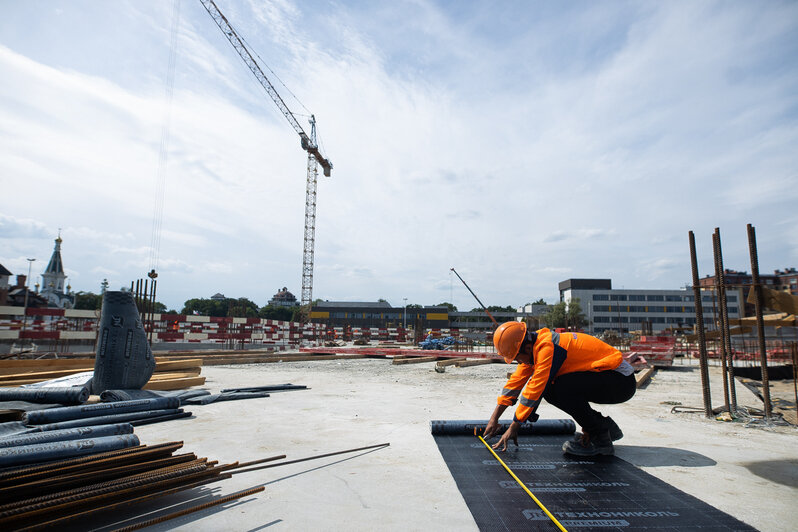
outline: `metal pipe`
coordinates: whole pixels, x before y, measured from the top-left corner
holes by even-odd
[[[761,363],[762,387],[762,391],[764,402],[765,419],[769,421],[772,416],[769,383],[767,357],[764,333],[763,306],[763,301],[762,288],[759,273],[758,258],[755,229],[751,224],[747,224],[750,256],[752,271],[752,281],[755,298],[755,309],[760,357]]]
[[[710,419],[713,415],[711,401],[708,367],[703,316],[702,298],[699,283],[698,268],[696,254],[695,239],[693,231],[689,231],[689,243],[691,259],[693,286],[695,303],[696,323],[698,335],[700,364],[700,371],[702,386],[705,415]]]

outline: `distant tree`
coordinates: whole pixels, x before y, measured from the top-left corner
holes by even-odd
[[[513,307],[508,305],[504,307],[493,305],[487,307],[488,312],[514,312],[517,310]],[[471,312],[481,312],[485,310],[480,307],[476,307],[471,310]]]
[[[257,317],[259,309],[255,303],[246,298],[240,298],[236,299],[227,299],[228,305],[228,317]]]
[[[95,294],[91,292],[86,292],[80,291],[75,294],[75,309],[86,310],[98,310],[101,308],[102,300],[102,295]]]
[[[283,321],[299,321],[299,317],[301,310],[299,307],[287,307],[283,306],[267,305],[268,306],[261,307],[257,314],[259,318]]]
[[[549,308],[548,312],[547,312],[541,316],[541,321],[549,328],[563,328],[566,326],[567,316],[567,306],[565,302],[559,302]]]
[[[443,306],[447,307],[449,312],[457,312],[457,308],[454,304],[446,302],[443,302],[435,306]]]
[[[582,311],[579,298],[574,298],[570,300],[567,312],[567,326],[572,329],[580,329],[587,325],[588,321]]]
[[[588,323],[582,311],[578,299],[572,299],[569,305],[564,302],[560,302],[550,307],[549,311],[541,316],[541,320],[548,328],[562,328],[579,329]]]
[[[192,314],[196,313],[202,315],[216,317],[226,317],[229,309],[228,300],[216,300],[201,298],[195,298],[186,301],[182,310],[181,309],[181,314]]]
[[[407,310],[408,309],[419,309],[423,308],[423,306],[419,304],[410,304],[406,305]]]
[[[383,298],[379,298],[378,301],[378,302],[383,303],[383,302],[387,302],[387,300]]]
[[[547,304],[543,298],[539,298],[538,300],[530,304],[533,305],[547,305]]]

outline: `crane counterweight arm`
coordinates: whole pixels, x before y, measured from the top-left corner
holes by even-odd
[[[332,163],[320,153],[314,139],[308,136],[293,114],[289,109],[270,81],[266,76],[241,39],[225,17],[218,8],[213,0],[199,0],[222,32],[265,90],[300,137],[302,148],[312,154],[322,167],[325,176],[331,176]]]

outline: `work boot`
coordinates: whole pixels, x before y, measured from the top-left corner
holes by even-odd
[[[577,434],[574,440],[568,441],[564,443],[562,448],[564,453],[569,455],[580,456],[613,455],[614,451],[611,438],[608,430],[594,432],[592,435],[586,431]]]
[[[619,426],[609,417],[605,417],[603,418],[605,426],[609,431],[609,435],[612,441],[617,441],[623,438],[623,433]]]

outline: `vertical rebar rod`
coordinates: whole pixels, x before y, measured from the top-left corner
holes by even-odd
[[[747,224],[750,256],[752,271],[752,280],[755,299],[755,309],[759,349],[761,362],[762,390],[764,403],[765,415],[766,420],[770,420],[771,416],[771,405],[769,385],[767,357],[764,332],[763,304],[762,288],[759,273],[758,258],[755,229],[751,224]]]
[[[717,252],[720,276],[720,293],[722,328],[722,333],[726,343],[727,365],[730,398],[732,411],[734,414],[737,410],[736,385],[734,374],[734,358],[732,338],[730,331],[729,317],[724,264],[723,265],[722,243],[719,228],[715,228],[715,233],[717,236]],[[743,305],[743,301],[738,304]]]
[[[153,328],[154,330],[154,312],[156,296],[156,280],[154,277],[151,284],[150,299],[149,317],[148,315],[149,325],[149,342],[151,346],[154,335]]]
[[[697,332],[698,334],[700,370],[703,393],[703,397],[706,416],[711,419],[712,415],[712,411],[710,389],[704,327],[702,301],[699,283],[698,268],[696,254],[695,239],[693,231],[689,231],[689,242],[695,303],[696,320]]]
[[[719,311],[715,313],[715,317],[718,321],[717,325],[723,381],[724,404],[727,412],[731,413],[730,399],[728,381],[728,372],[726,354],[727,341],[725,335],[725,329],[723,325],[723,307],[721,299],[721,275],[719,257],[719,250],[718,229],[716,229],[712,236],[713,249],[715,273],[715,291],[717,295],[718,305],[720,306]],[[715,298],[713,298],[713,308],[715,305]]]
[[[798,419],[798,344],[795,342],[791,342],[791,348],[792,362],[793,366],[792,368],[794,384],[795,403],[796,413],[796,419]]]

